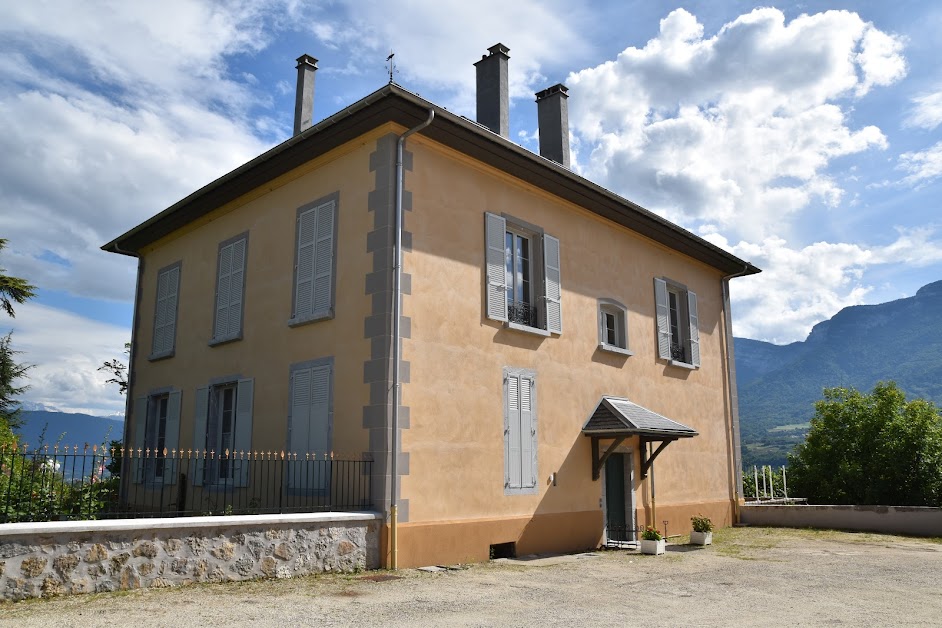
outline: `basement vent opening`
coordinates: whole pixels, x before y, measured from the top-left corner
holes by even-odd
[[[490,545],[490,559],[507,558],[516,558],[516,551],[515,542],[508,542]]]

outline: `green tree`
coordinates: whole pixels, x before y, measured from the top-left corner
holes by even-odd
[[[0,340],[0,437],[20,425],[19,412],[19,405],[13,398],[28,389],[28,386],[15,386],[14,381],[25,376],[31,365],[16,364],[14,356],[19,353],[11,348],[11,331]],[[21,304],[35,295],[35,287],[23,279],[5,275],[6,270],[0,267],[0,307],[9,317],[15,317],[13,302]],[[0,252],[6,246],[7,240],[0,237]]]
[[[5,268],[0,268],[0,306],[6,313],[9,317],[15,317],[15,312],[12,303],[23,304],[26,300],[35,296],[35,287],[29,284],[26,280],[15,277],[7,276]],[[0,238],[0,252],[8,244],[6,239]]]
[[[15,381],[24,377],[26,373],[33,366],[18,364],[13,357],[20,352],[13,350],[11,346],[12,331],[5,336],[0,339],[0,425],[9,428],[18,428],[21,424],[19,403],[14,398],[27,390],[29,385],[16,386]]]
[[[815,414],[805,442],[798,445],[789,457],[789,493],[808,498],[810,503],[839,504],[871,504],[917,506],[942,506],[942,417],[933,403],[920,399],[907,402],[904,394],[895,383],[880,383],[868,395],[851,388],[830,388],[824,390],[824,399],[815,403]]]
[[[119,389],[119,394],[123,395],[126,394],[128,386],[127,365],[121,362],[117,359],[113,359],[104,363],[96,370],[108,372],[113,376],[105,382],[116,384]],[[125,355],[129,360],[131,343],[127,342],[124,346],[124,351]]]

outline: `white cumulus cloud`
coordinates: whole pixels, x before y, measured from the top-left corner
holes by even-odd
[[[900,154],[898,168],[907,173],[901,183],[918,186],[934,180],[942,176],[942,140],[926,150]]]
[[[35,365],[18,385],[28,384],[30,388],[19,399],[39,402],[66,412],[78,412],[102,416],[125,413],[125,401],[114,384],[107,384],[108,375],[96,369],[104,362],[115,358],[124,359],[123,346],[129,339],[129,329],[90,320],[80,316],[34,303],[28,303],[17,306],[15,320],[6,319],[0,327],[2,333],[13,330],[11,345],[13,349],[23,352],[14,358],[18,363]]]
[[[920,127],[929,130],[933,130],[942,123],[942,90],[937,92],[922,94],[912,99],[913,107],[905,121],[906,125],[912,127]]]
[[[268,121],[248,119],[255,99],[242,77],[227,77],[223,55],[258,50],[266,41],[261,27],[271,4],[251,2],[218,5],[186,0],[175,0],[159,4],[111,2],[55,5],[55,20],[45,3],[5,3],[0,6],[0,35],[11,45],[0,47],[0,207],[0,231],[9,241],[8,270],[44,289],[59,290],[86,297],[126,300],[132,297],[134,274],[131,262],[99,251],[101,245],[225,172],[257,155],[269,144],[252,132]]]
[[[695,16],[680,8],[661,20],[660,32],[642,48],[628,47],[613,60],[572,74],[567,81],[571,89],[571,118],[574,130],[595,149],[583,151],[582,167],[589,177],[675,220],[713,223],[755,241],[786,230],[797,213],[815,202],[834,207],[840,203],[844,192],[826,169],[834,158],[888,146],[885,137],[876,126],[850,127],[847,106],[876,86],[898,81],[907,71],[900,39],[877,29],[854,13],[837,11],[801,16],[787,23],[781,11],[766,7],[738,17],[709,38]]]
[[[862,244],[817,242],[804,246],[793,246],[783,238],[771,236],[757,243],[742,241],[733,245],[716,232],[704,235],[709,241],[763,268],[760,274],[732,280],[731,295],[734,300],[734,329],[737,336],[760,339],[778,343],[792,342],[805,339],[814,324],[830,317],[844,307],[863,304],[872,289],[864,280],[865,271],[874,266],[892,264],[905,264],[909,266],[925,266],[942,261],[942,247],[934,228],[898,229],[895,240],[887,245],[867,246]]]

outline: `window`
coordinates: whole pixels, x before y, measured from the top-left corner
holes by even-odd
[[[598,299],[599,331],[599,349],[606,351],[628,355],[633,355],[628,349],[627,318],[627,308],[621,303],[612,299]]]
[[[288,421],[288,450],[293,455],[288,467],[288,488],[307,491],[324,491],[329,487],[330,467],[327,455],[331,448],[332,406],[331,390],[332,386],[332,358],[291,365],[290,406]]]
[[[243,300],[248,234],[245,233],[220,244],[217,262],[217,275],[214,316],[212,345],[242,338]]]
[[[505,494],[532,494],[537,492],[537,455],[535,387],[535,372],[519,369],[504,369],[504,428],[505,462]]]
[[[325,199],[298,208],[296,235],[296,250],[294,274],[295,278],[292,317],[288,324],[295,325],[333,317],[335,250],[335,237],[337,202],[337,194]]]
[[[154,360],[172,356],[174,352],[175,342],[175,329],[178,305],[178,298],[181,269],[181,263],[178,262],[163,269],[158,272],[152,352],[148,359]]]
[[[153,394],[147,397],[141,397],[135,400],[134,409],[134,449],[142,451],[140,455],[135,454],[133,476],[135,483],[148,482],[174,484],[177,480],[172,461],[164,459],[178,448],[181,391],[167,391]]]
[[[201,453],[197,463],[193,479],[194,485],[230,484],[236,486],[246,486],[248,481],[248,462],[246,454],[251,450],[253,391],[253,379],[235,379],[207,387],[197,388],[194,428],[194,444]]]
[[[544,233],[537,227],[494,214],[485,213],[486,265],[486,314],[488,318],[505,322],[512,328],[561,334],[560,244],[556,238]]]
[[[700,367],[700,355],[697,304],[696,294],[682,285],[665,279],[655,278],[655,290],[656,312],[659,357],[679,366]]]

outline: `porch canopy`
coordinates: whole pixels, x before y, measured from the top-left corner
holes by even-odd
[[[636,435],[640,437],[641,463],[641,477],[645,479],[654,460],[665,448],[668,444],[680,438],[687,438],[699,435],[697,431],[676,421],[674,421],[623,398],[610,396],[604,396],[582,429],[584,436],[591,438],[592,454],[592,480],[599,479],[601,470],[607,459],[625,439]],[[600,440],[614,440],[600,457]],[[649,457],[647,444],[657,442],[658,446]]]

